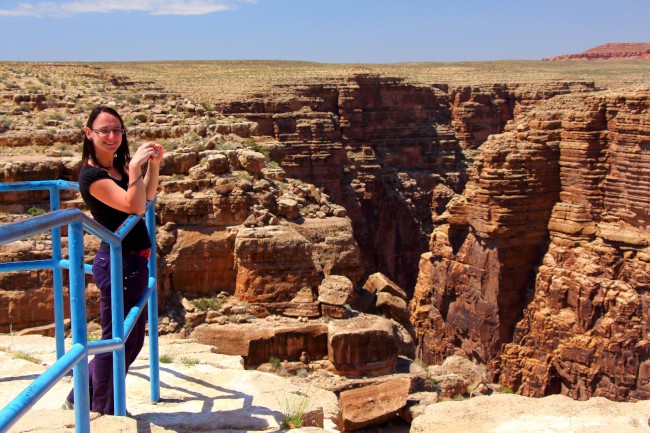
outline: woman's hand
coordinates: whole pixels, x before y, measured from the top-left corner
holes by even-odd
[[[160,164],[163,158],[164,149],[162,145],[153,142],[149,142],[142,146],[148,146],[152,149],[152,153],[149,158],[149,166],[145,177],[146,193],[146,200],[152,200],[155,196],[157,189],[159,178],[159,174]]]
[[[149,145],[154,149],[153,155],[150,158],[150,162],[151,162],[156,165],[159,165],[163,158],[164,149],[163,146],[154,142],[146,143]]]
[[[158,158],[155,160],[159,163],[162,158],[162,146],[157,144],[153,142],[148,142],[138,147],[129,164],[130,168],[134,167],[140,168],[146,163],[150,160],[154,161],[154,158]],[[156,151],[158,152],[158,155],[155,155]]]

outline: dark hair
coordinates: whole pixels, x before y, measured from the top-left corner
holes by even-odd
[[[131,158],[129,148],[127,136],[124,133],[120,146],[115,153],[113,165],[121,174],[125,175],[127,165]],[[91,139],[84,133],[84,139],[82,153],[82,164],[88,165],[90,159],[95,165],[102,167],[97,158],[95,152],[94,145]],[[117,118],[120,122],[121,128],[125,130],[125,126],[123,120],[116,110],[110,107],[104,106],[99,106],[92,110],[88,118],[86,126],[92,129],[93,124],[100,113],[107,113]]]

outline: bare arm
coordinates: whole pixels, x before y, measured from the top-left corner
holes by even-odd
[[[147,172],[144,179],[144,182],[146,186],[146,199],[151,200],[154,198],[157,190],[159,179],[159,170],[161,161],[162,161],[164,149],[161,145],[155,143],[151,143],[154,148],[154,154],[150,158]]]
[[[154,153],[155,143],[148,143],[139,147],[129,164],[128,175],[128,183],[129,187],[125,191],[109,179],[101,179],[93,183],[89,188],[90,192],[93,196],[107,205],[129,214],[141,214],[145,212],[148,187],[142,177],[142,166]],[[157,186],[159,159],[157,166],[154,170],[156,175],[148,175],[146,177],[155,176],[155,184],[152,183],[153,190],[152,199]]]

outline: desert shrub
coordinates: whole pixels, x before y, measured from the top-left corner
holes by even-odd
[[[312,397],[310,394],[311,387],[304,392],[299,390],[288,393],[285,387],[282,397],[278,398],[276,397],[280,406],[280,410],[282,414],[282,426],[291,429],[301,427],[304,421],[304,418],[312,403]]]
[[[200,362],[199,361],[198,359],[193,357],[188,357],[184,356],[180,358],[181,363],[186,366],[191,367],[196,365]]]
[[[201,298],[195,299],[190,301],[196,308],[202,311],[215,310],[219,310],[225,301],[224,299],[214,298]]]
[[[252,147],[255,151],[260,153],[264,155],[265,157],[269,158],[269,151],[263,148],[252,138],[248,138],[243,141],[244,146]]]
[[[270,364],[273,371],[277,371],[280,369],[281,365],[281,361],[278,357],[274,356],[270,356],[269,360],[269,364]]]
[[[42,361],[38,358],[31,354],[27,352],[20,351],[16,351],[14,352],[13,353],[13,358],[16,359],[20,359],[28,361],[36,364],[40,364]]]
[[[3,132],[4,132],[10,129],[12,125],[12,123],[11,119],[5,116],[4,116],[0,118],[0,133]]]
[[[178,354],[178,349],[174,347],[170,347],[166,352],[159,355],[159,359],[160,363],[163,363],[168,364],[174,362],[175,359]]]
[[[252,175],[249,173],[245,171],[239,171],[235,173],[235,177],[239,179],[251,181],[253,179]]]
[[[173,141],[167,140],[162,140],[160,143],[163,147],[165,151],[172,151],[178,148],[178,143]]]
[[[134,95],[129,95],[126,99],[126,101],[130,104],[136,105],[140,104],[140,101],[138,97]]]
[[[64,119],[64,115],[59,112],[55,112],[49,115],[50,119],[58,121],[60,121]]]
[[[46,211],[39,207],[33,206],[27,209],[27,214],[31,216],[37,216],[46,213]]]

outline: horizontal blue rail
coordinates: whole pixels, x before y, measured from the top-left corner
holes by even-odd
[[[59,192],[63,189],[78,189],[78,183],[59,180],[49,181],[23,182],[0,184],[0,192],[12,191],[49,190],[51,212],[0,226],[0,245],[19,240],[50,230],[52,234],[52,259],[5,263],[0,264],[0,272],[45,269],[53,269],[55,330],[57,350],[57,361],[6,406],[0,412],[0,433],[4,433],[21,417],[59,380],[72,369],[74,374],[75,412],[75,432],[88,433],[90,429],[89,422],[88,356],[99,353],[113,352],[115,409],[115,415],[126,415],[124,343],[148,302],[149,335],[150,345],[151,402],[159,401],[159,378],[156,273],[154,200],[148,202],[145,215],[148,233],[154,246],[149,261],[150,276],[146,292],[125,318],[122,314],[123,306],[121,242],[143,215],[129,216],[114,234],[77,209],[59,210]],[[83,230],[100,238],[110,245],[111,255],[111,282],[113,339],[88,343],[87,336],[85,289],[84,275],[92,272],[92,267],[84,263]],[[70,274],[70,305],[73,348],[65,352],[64,347],[62,269],[68,269]],[[62,259],[61,254],[60,226],[68,224],[69,259]]]

